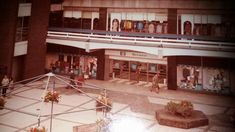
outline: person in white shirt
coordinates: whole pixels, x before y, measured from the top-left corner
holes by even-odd
[[[5,97],[6,97],[6,92],[9,84],[9,80],[7,76],[8,75],[4,75],[4,77],[1,83],[2,87],[2,96]]]

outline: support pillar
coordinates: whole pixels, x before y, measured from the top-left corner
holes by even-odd
[[[96,79],[99,80],[104,80],[105,79],[104,75],[105,77],[105,69],[106,71],[105,66],[105,51],[103,48],[102,50],[96,51],[97,61],[97,75]]]
[[[32,4],[30,20],[28,45],[28,49],[27,54],[25,58],[24,75],[23,77],[24,79],[36,76],[42,74],[44,74],[45,70],[45,66],[46,48],[46,41],[48,26],[49,21],[50,5],[50,1],[46,1],[42,2],[38,0],[32,0]]]
[[[176,90],[177,88],[177,65],[176,61],[177,61],[176,57],[169,57],[167,58],[168,70],[168,77],[167,75],[168,83],[168,89],[172,90]]]
[[[168,33],[171,34],[177,34],[177,9],[168,9]]]
[[[99,8],[99,30],[106,30],[107,20],[107,8]]]

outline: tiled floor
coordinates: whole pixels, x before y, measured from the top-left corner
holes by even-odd
[[[230,102],[235,98],[229,97],[212,95],[198,94],[179,91],[161,90],[159,94],[150,92],[146,86],[141,84],[128,84],[128,81],[124,84],[113,81],[109,81],[87,80],[86,83],[95,85],[99,87],[106,88],[109,96],[113,101],[113,109],[108,115],[113,121],[112,132],[135,132],[182,132],[202,132],[207,131],[230,132],[235,131],[235,127],[229,121],[229,115],[235,108],[235,104]],[[0,132],[26,132],[31,126],[37,126],[39,113],[42,115],[50,114],[52,104],[41,102],[41,98],[44,90],[40,88],[45,85],[45,81],[37,81],[29,87],[23,87],[14,91],[10,97],[6,98],[7,102],[5,106],[8,108],[19,110],[20,112],[13,111],[4,109],[5,110],[0,110]],[[82,110],[95,108],[95,101],[83,94],[78,93],[75,89],[65,89],[65,85],[59,83],[56,86],[56,90],[62,95],[59,103],[53,105],[53,113],[59,113],[63,112],[67,114],[57,115],[53,116],[52,125],[52,132],[73,132],[73,126],[80,126],[80,125],[96,123],[97,120],[103,118],[103,114],[94,110],[84,111]],[[189,129],[182,129],[159,125],[154,116],[155,110],[163,108],[165,104],[171,100],[182,100],[182,98],[192,101],[195,109],[203,111],[208,116],[210,124],[207,126]],[[50,130],[50,116],[40,118],[41,125],[46,127],[49,132]],[[82,90],[86,91],[91,97],[98,97],[99,90],[83,88]],[[32,113],[30,115],[24,113]],[[219,101],[214,101],[219,99]],[[83,112],[76,112],[81,111]]]

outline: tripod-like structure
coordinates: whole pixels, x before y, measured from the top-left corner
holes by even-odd
[[[46,73],[48,74],[41,75],[14,83],[14,90],[13,90],[6,94],[7,96],[11,94],[11,93],[24,87],[31,87],[35,84],[34,83],[40,80],[44,80],[46,79],[45,85],[40,85],[36,84],[36,86],[38,86],[44,89],[44,90],[41,96],[41,107],[38,114],[34,113],[26,112],[27,111],[18,110],[6,107],[3,108],[5,109],[18,112],[21,113],[27,114],[33,116],[38,117],[37,125],[40,126],[41,118],[42,117],[50,117],[50,132],[52,132],[52,122],[53,116],[57,115],[68,114],[73,113],[86,111],[100,109],[104,108],[105,109],[109,108],[111,109],[112,107],[101,101],[97,98],[91,96],[82,90],[81,91],[81,87],[90,88],[94,89],[101,90],[101,92],[105,94],[106,97],[107,93],[106,92],[107,90],[103,88],[101,88],[95,85],[82,82],[75,80],[71,80],[70,78],[59,75],[52,73]],[[51,109],[50,114],[48,114],[42,115],[43,104],[45,103],[44,100],[46,94],[49,90],[53,92],[56,91],[56,87],[55,86],[58,81],[61,83],[66,85],[74,89],[88,97],[95,101],[99,102],[99,103],[103,104],[102,106],[86,109],[75,111],[67,112],[53,113],[53,107],[54,101],[51,101]],[[106,110],[103,110],[104,114],[102,115],[106,116]],[[69,82],[73,81],[76,82],[72,84]],[[83,85],[73,85],[76,84],[79,83]]]

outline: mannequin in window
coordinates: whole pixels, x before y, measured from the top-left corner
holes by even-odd
[[[114,19],[112,22],[112,31],[116,31],[115,32],[119,31],[119,23],[118,19]]]
[[[192,26],[191,22],[187,21],[185,22],[184,23],[184,35],[191,35],[191,30]]]
[[[136,70],[136,80],[138,84],[140,80],[141,67],[141,64],[138,64]]]
[[[150,33],[154,33],[155,31],[155,25],[152,23],[150,23],[148,27],[149,34]]]
[[[158,23],[156,29],[156,33],[161,34],[162,32],[162,24],[160,23]]]

